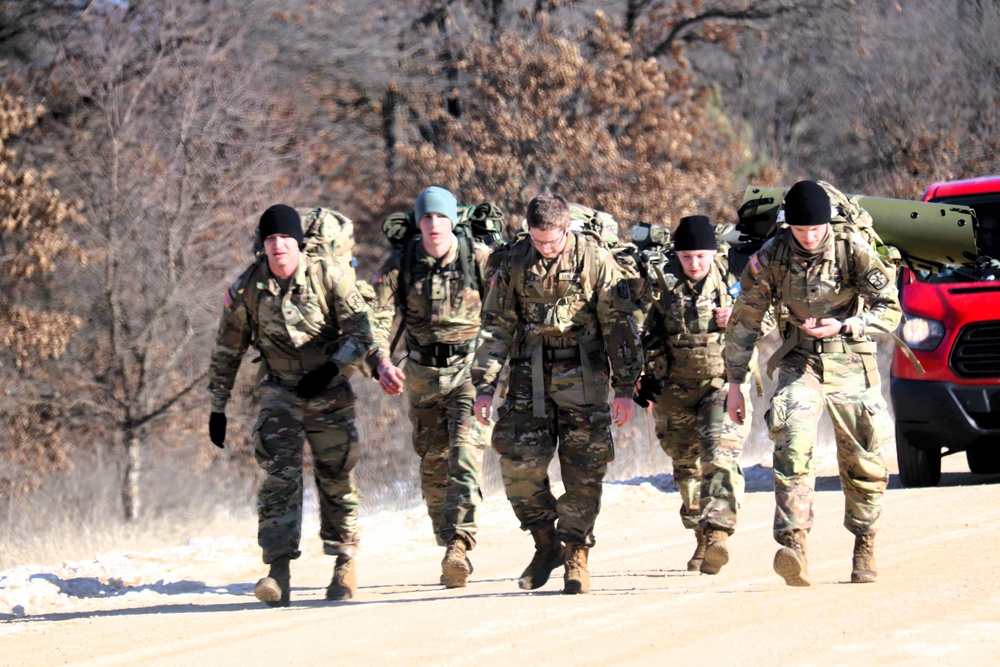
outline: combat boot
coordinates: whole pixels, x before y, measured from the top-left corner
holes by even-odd
[[[344,601],[352,599],[357,587],[355,566],[353,557],[341,554],[337,558],[332,579],[326,590],[326,600],[333,601]]]
[[[699,571],[705,556],[706,545],[705,534],[701,526],[697,526],[694,530],[697,542],[695,551],[691,558],[687,564],[687,571]]]
[[[706,574],[713,575],[718,574],[722,567],[728,563],[729,559],[729,552],[726,542],[728,535],[726,531],[708,527],[704,532],[705,536],[705,544],[704,557],[700,567],[700,572]]]
[[[590,592],[590,577],[587,566],[589,547],[578,544],[567,544],[566,551],[563,594],[581,594]]]
[[[793,530],[782,533],[779,538],[779,543],[785,545],[776,552],[773,564],[774,571],[782,577],[787,585],[801,587],[809,586],[806,539],[806,532],[802,530]]]
[[[857,535],[855,541],[851,579],[851,583],[872,583],[876,581],[877,577],[874,549],[874,535]]]
[[[519,588],[526,590],[534,590],[539,588],[547,582],[552,571],[564,563],[565,552],[557,535],[553,524],[548,524],[531,532],[535,545],[535,550],[532,560],[522,574],[518,581]]]
[[[281,556],[271,563],[268,575],[257,582],[254,589],[255,597],[271,607],[287,607],[290,603],[290,556]]]
[[[471,564],[466,554],[468,544],[462,537],[453,537],[448,544],[445,555],[442,561],[442,574],[441,581],[446,588],[458,588],[467,586],[467,580],[471,572]]]

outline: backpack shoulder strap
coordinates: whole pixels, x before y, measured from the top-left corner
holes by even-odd
[[[257,309],[260,292],[258,281],[263,262],[267,260],[262,258],[254,262],[248,269],[244,271],[239,289],[243,291],[244,308],[246,313],[248,326],[251,333],[251,345],[256,345],[256,338],[257,328],[256,324],[258,314]]]
[[[484,289],[482,277],[479,273],[478,267],[475,260],[471,230],[467,231],[463,226],[455,229],[455,233],[458,241],[458,252],[465,283],[467,287],[477,289],[482,299],[484,293]]]
[[[514,243],[504,260],[507,266],[508,280],[508,288],[505,296],[504,307],[509,308],[513,302],[514,295],[523,293],[523,281],[527,263],[530,261],[530,241],[522,239]]]

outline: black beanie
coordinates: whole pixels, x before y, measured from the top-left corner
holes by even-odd
[[[825,189],[817,183],[812,181],[799,181],[786,193],[784,202],[785,220],[789,225],[810,226],[830,224],[832,216],[832,206],[830,198]]]
[[[703,215],[686,216],[681,219],[674,233],[674,250],[678,251],[699,250],[718,250],[718,245],[715,230],[708,217]]]
[[[270,207],[262,214],[259,224],[259,231],[261,242],[273,234],[283,234],[296,239],[300,247],[304,244],[304,238],[300,216],[294,208],[283,204],[278,204]]]

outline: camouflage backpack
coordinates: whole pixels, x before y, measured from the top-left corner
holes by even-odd
[[[356,264],[353,254],[354,243],[353,222],[348,218],[335,210],[323,208],[298,208],[302,223],[304,240],[302,253],[305,258],[326,258],[336,264],[353,270]],[[247,272],[245,280],[244,297],[248,318],[251,323],[256,320],[256,309],[260,291],[264,286],[257,281],[259,270],[267,261],[259,228],[255,234],[254,248],[256,259],[253,269]],[[326,294],[320,293],[320,307],[325,317],[329,315]],[[309,262],[306,269],[312,272],[319,263]],[[315,281],[321,288],[323,281]],[[257,329],[251,326],[252,332]]]
[[[874,229],[871,215],[859,204],[860,196],[849,197],[825,181],[818,181],[830,197],[832,209],[831,225],[837,249],[836,255],[842,275],[849,276],[851,280],[856,279],[853,263],[853,254],[850,250],[851,237],[855,232],[868,241],[894,277],[901,259],[898,249],[885,244]],[[784,239],[791,235],[788,226],[779,213],[783,211],[783,203],[775,200],[774,191],[767,191],[763,197],[745,200],[738,212],[740,223],[736,226],[742,230],[752,229],[765,238],[778,237]],[[772,283],[776,289],[775,299],[779,301],[786,288],[789,245],[787,242],[778,244],[771,259]],[[784,190],[778,189],[779,196],[783,198]]]
[[[622,241],[619,234],[619,224],[611,214],[575,203],[570,203],[570,229],[596,237],[606,249],[610,251],[628,284],[633,301],[638,305],[644,295],[647,287],[647,264],[644,256],[634,243]]]

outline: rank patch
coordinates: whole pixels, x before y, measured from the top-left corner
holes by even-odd
[[[888,277],[879,269],[876,268],[871,270],[866,274],[865,278],[870,285],[876,290],[882,290],[888,285],[889,281]]]

